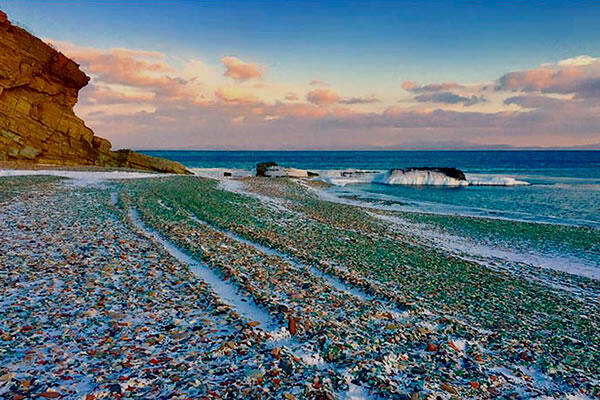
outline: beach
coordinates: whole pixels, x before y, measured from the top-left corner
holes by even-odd
[[[0,322],[0,394],[7,398],[282,398],[347,399],[408,398],[596,398],[600,393],[600,285],[594,271],[577,273],[533,266],[526,260],[474,251],[472,246],[449,246],[448,236],[465,237],[482,247],[496,236],[545,243],[554,242],[595,253],[600,233],[594,228],[391,210],[330,199],[327,183],[313,179],[226,178],[84,171],[80,175],[62,172],[59,176],[0,176],[0,248],[2,316]]]
[[[424,2],[94,1],[63,2],[4,0],[0,6],[0,399],[145,400],[448,400],[471,399],[600,400],[600,55],[600,7],[592,2]]]

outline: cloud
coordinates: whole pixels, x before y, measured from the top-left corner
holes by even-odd
[[[557,64],[562,67],[567,66],[585,66],[600,62],[600,58],[596,58],[585,55],[576,56],[576,57],[560,60]]]
[[[265,68],[258,65],[254,63],[247,63],[243,61],[238,58],[230,56],[226,56],[221,58],[221,62],[226,68],[224,75],[238,81],[243,81],[251,79],[260,78],[263,76],[264,70]]]
[[[573,91],[573,86],[578,79],[582,77],[583,73],[580,69],[575,68],[571,68],[556,70],[549,68],[540,68],[536,69],[508,73],[502,76],[498,81],[497,90],[514,90],[531,91],[566,92]]]
[[[315,89],[309,92],[306,96],[306,100],[314,104],[321,105],[328,105],[336,103],[340,100],[339,94],[331,89],[325,88],[318,88],[320,89]]]
[[[452,82],[442,83],[435,83],[419,86],[414,82],[410,81],[406,81],[402,83],[402,88],[408,91],[415,93],[433,92],[440,91],[444,91],[460,89],[467,89],[464,85]]]
[[[473,95],[469,97],[463,96],[450,92],[435,92],[433,93],[428,93],[415,96],[414,99],[419,102],[429,102],[447,104],[462,104],[465,106],[470,106],[488,101],[484,97],[480,96]]]
[[[505,90],[529,92],[536,92],[562,94],[574,94],[579,98],[600,98],[600,59],[588,56],[579,56],[559,61],[557,64],[545,64],[541,67],[528,70],[510,72],[505,74],[497,80],[495,90],[500,91]]]
[[[352,97],[348,98],[344,98],[338,101],[340,102],[338,103],[350,105],[357,104],[371,104],[380,102],[380,100],[374,97]]]
[[[520,106],[524,108],[529,108],[533,109],[542,108],[546,109],[559,107],[565,104],[568,100],[559,99],[546,96],[542,95],[532,95],[528,94],[528,95],[515,96],[504,99],[504,104],[507,105],[515,104]]]
[[[152,51],[125,49],[94,49],[62,43],[64,52],[82,64],[82,68],[92,76],[92,82],[81,93],[77,110],[98,135],[111,139],[116,146],[159,148],[171,147],[192,148],[396,148],[429,140],[441,143],[506,143],[512,145],[554,144],[559,145],[600,143],[600,63],[593,57],[576,57],[525,71],[510,71],[491,83],[466,85],[454,82],[419,84],[407,81],[402,84],[416,103],[407,107],[387,104],[377,96],[358,93],[352,97],[343,97],[333,88],[316,85],[258,81],[249,84],[240,72],[226,80],[219,68],[214,68],[200,60],[183,60]],[[469,106],[482,103],[477,112],[459,109],[455,105]],[[371,107],[352,107],[352,105],[381,103]],[[304,89],[308,92],[303,99],[298,96]],[[247,79],[261,78],[264,71],[257,66],[261,75]],[[496,91],[483,89],[488,85]]]
[[[411,81],[406,81],[402,83],[402,88],[408,91],[410,91],[414,89],[418,86],[415,82]]]
[[[158,52],[117,48],[104,50],[92,48],[75,46],[70,43],[56,41],[51,43],[71,58],[75,59],[83,68],[86,72],[97,76],[98,80],[108,83],[145,87],[154,87],[185,84],[184,80],[180,78],[174,79],[166,74],[174,72],[165,60],[165,55]]]
[[[295,101],[299,100],[298,94],[291,92],[285,96],[285,100],[291,101]]]
[[[85,89],[85,95],[82,99],[82,104],[117,104],[140,103],[145,103],[153,101],[156,97],[156,93],[151,91],[145,91],[133,90],[121,87],[117,88],[105,86],[98,86],[90,83]]]
[[[225,88],[220,88],[215,91],[215,96],[220,100],[225,103],[246,104],[256,104],[260,102],[259,98],[255,95],[243,89],[235,87],[223,87]]]
[[[322,81],[314,79],[314,80],[309,81],[309,85],[314,86],[328,86],[328,84]]]

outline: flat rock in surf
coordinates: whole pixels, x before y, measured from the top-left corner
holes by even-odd
[[[398,171],[402,171],[405,173],[425,171],[436,172],[444,175],[451,178],[459,180],[466,181],[466,177],[463,171],[459,169],[455,168],[441,167],[411,167],[404,169],[399,170],[395,169],[392,169],[391,172]]]

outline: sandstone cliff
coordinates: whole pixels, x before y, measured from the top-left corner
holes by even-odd
[[[11,24],[4,13],[0,10],[0,161],[25,161],[38,164],[71,165],[88,165],[131,168],[173,173],[188,173],[180,163],[144,155],[129,150],[111,151],[111,142],[95,135],[73,111],[80,89],[88,83],[89,79],[76,63],[23,29]]]

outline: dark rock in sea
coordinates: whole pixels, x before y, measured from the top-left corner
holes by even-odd
[[[412,167],[410,168],[403,169],[404,172],[421,171],[429,171],[441,173],[449,177],[454,179],[466,181],[466,177],[462,171],[456,168],[440,167]]]
[[[270,161],[271,162],[262,162],[257,164],[256,169],[256,176],[259,177],[264,177],[268,176],[266,174],[269,168],[278,166],[278,164],[274,162]]]
[[[374,174],[375,174],[379,171],[363,170],[346,170],[348,171],[343,171],[339,174],[343,177],[350,177],[363,175]]]
[[[232,175],[232,173],[230,172],[226,172],[228,171],[224,172],[224,177],[231,177]]]
[[[277,163],[273,162],[262,162],[257,164],[256,169],[256,177],[268,177],[275,178],[279,177],[292,178],[307,178],[319,176],[319,174],[314,172],[301,169],[294,168],[288,167],[280,167]]]

